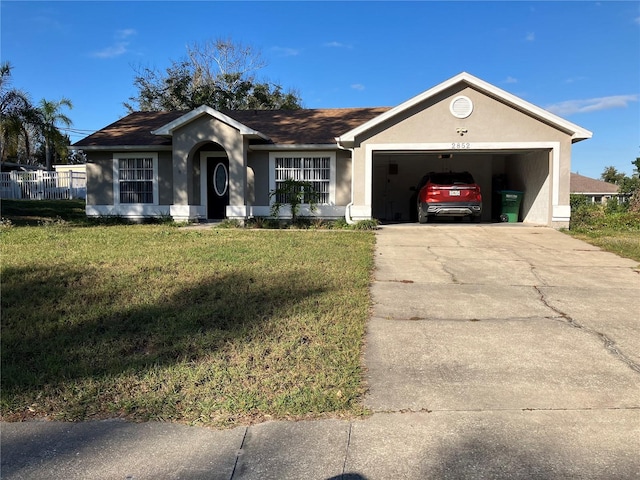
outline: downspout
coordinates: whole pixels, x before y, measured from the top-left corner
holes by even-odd
[[[351,180],[351,201],[346,205],[345,212],[345,221],[350,225],[354,225],[356,222],[352,220],[351,213],[351,208],[354,203],[354,174],[355,170],[354,165],[355,165],[354,152],[355,148],[347,148],[342,146],[339,138],[336,138],[338,148],[345,151],[349,151],[351,155],[352,173]]]

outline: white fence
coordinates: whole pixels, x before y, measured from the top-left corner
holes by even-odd
[[[86,198],[86,174],[81,172],[53,172],[37,170],[28,172],[16,171],[5,173],[0,173],[0,199],[16,199],[49,200]]]

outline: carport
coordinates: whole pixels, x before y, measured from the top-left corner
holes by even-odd
[[[491,221],[495,190],[516,190],[524,193],[519,220],[525,223],[564,227],[568,226],[570,215],[569,199],[572,144],[591,137],[592,133],[580,127],[471,75],[463,72],[365,123],[338,138],[338,147],[352,151],[352,200],[347,209],[347,217],[356,220],[374,217],[389,222],[411,222],[411,190],[427,172],[469,171],[480,186],[483,194],[483,222]]]
[[[429,172],[460,171],[469,171],[483,191],[483,223],[495,220],[494,192],[507,189],[525,192],[522,205],[520,222],[546,224],[552,200],[550,195],[549,182],[551,176],[553,160],[553,147],[512,149],[508,148],[497,150],[434,150],[402,151],[384,150],[374,151],[372,158],[372,213],[373,217],[386,222],[400,222],[415,221],[415,187],[422,176]]]

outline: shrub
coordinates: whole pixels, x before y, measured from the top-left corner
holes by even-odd
[[[628,211],[634,213],[640,213],[640,188],[634,192],[629,201],[628,207]]]
[[[615,197],[608,200],[605,206],[605,213],[609,214],[622,213],[626,212],[628,209],[628,204],[623,202],[619,202],[617,198]]]
[[[352,226],[356,230],[375,230],[377,229],[379,225],[379,221],[375,219],[369,219],[365,220],[361,220],[357,222]]]
[[[319,197],[319,193],[315,191],[312,183],[308,181],[296,180],[289,178],[280,183],[277,189],[270,192],[269,197],[274,200],[271,206],[271,213],[273,217],[279,217],[280,209],[285,205],[289,205],[291,210],[292,224],[295,224],[301,205],[308,204],[310,213],[317,211],[317,204]]]
[[[334,229],[348,229],[350,226],[344,217],[342,217],[332,221],[329,225],[329,228]]]

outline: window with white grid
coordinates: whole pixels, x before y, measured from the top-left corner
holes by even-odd
[[[317,193],[317,204],[330,204],[331,176],[331,163],[332,157],[328,155],[277,155],[275,158],[275,188],[278,189],[283,181],[290,179],[308,182],[312,185],[313,191]],[[276,202],[287,203],[287,199],[277,197]],[[309,203],[308,198],[305,198],[304,203]]]
[[[153,162],[152,158],[120,158],[119,164],[120,203],[153,203]]]
[[[120,204],[157,204],[157,183],[155,180],[157,176],[157,154],[153,153],[124,153],[120,154],[114,154],[114,189],[115,201]]]

